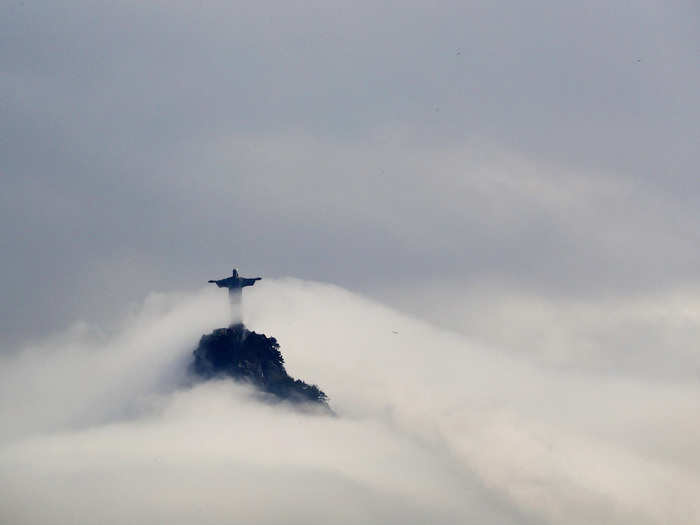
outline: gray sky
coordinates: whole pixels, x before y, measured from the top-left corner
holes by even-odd
[[[358,3],[346,4],[139,2],[4,2],[1,14],[0,150],[3,335],[14,338],[119,310],[129,301],[139,301],[151,290],[191,289],[237,265],[245,272],[272,276],[291,275],[336,283],[367,294],[435,280],[465,287],[492,281],[555,295],[638,293],[697,283],[700,254],[697,241],[700,92],[698,9],[692,2],[554,2]]]
[[[696,419],[700,388],[700,177],[700,9],[694,1],[576,2],[328,2],[42,1],[0,2],[0,413],[0,482],[3,511],[13,523],[60,523],[81,518],[122,523],[182,522],[327,523],[340,514],[349,523],[691,523],[700,520],[700,426]],[[318,418],[252,402],[244,386],[213,383],[182,389],[183,372],[199,335],[226,322],[226,298],[205,281],[227,275],[232,267],[265,279],[246,291],[243,314],[248,327],[279,338],[290,375],[320,384],[340,418]]]

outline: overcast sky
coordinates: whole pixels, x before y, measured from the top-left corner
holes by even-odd
[[[411,308],[409,299],[398,300],[395,290],[438,281],[451,290],[492,283],[559,297],[590,297],[657,292],[696,284],[700,275],[699,210],[700,54],[699,9],[695,2],[441,2],[355,2],[348,4],[273,2],[26,2],[3,2],[0,14],[0,170],[2,185],[0,213],[2,332],[10,340],[116,312],[154,290],[192,289],[239,266],[244,274],[273,277],[289,275],[334,283]]]
[[[696,422],[700,391],[700,14],[698,1],[610,1],[308,2],[5,0],[0,3],[0,303],[0,507],[13,523],[161,522],[343,523],[383,523],[684,524],[700,521],[700,425]],[[208,384],[183,389],[184,370],[199,335],[226,322],[226,296],[205,281],[229,275],[232,267],[263,280],[245,291],[244,318],[251,328],[279,338],[290,374],[320,385],[340,417],[318,418],[256,403],[241,385]]]

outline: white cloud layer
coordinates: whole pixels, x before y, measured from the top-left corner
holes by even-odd
[[[256,403],[247,388],[225,381],[187,386],[183,371],[199,335],[226,323],[226,296],[210,289],[193,295],[152,295],[115,334],[100,334],[83,327],[0,358],[0,403],[4,424],[0,432],[0,521],[11,523],[485,523],[651,524],[700,522],[700,427],[696,415],[700,399],[698,382],[655,381],[532,364],[510,354],[475,344],[462,335],[419,321],[333,286],[293,280],[263,281],[246,297],[245,321],[251,329],[279,338],[290,375],[316,383],[329,394],[338,418]]]

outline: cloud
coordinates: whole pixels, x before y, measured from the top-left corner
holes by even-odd
[[[2,510],[14,521],[98,521],[110,512],[118,522],[220,522],[233,515],[259,523],[301,521],[426,522],[685,523],[697,520],[698,429],[694,419],[698,400],[698,207],[698,129],[697,8],[689,2],[582,3],[404,2],[399,6],[360,1],[350,7],[276,2],[94,2],[67,0],[8,3],[0,8],[0,114],[0,249],[0,374]],[[342,417],[331,420],[255,405],[240,386],[212,384],[189,388],[180,374],[199,335],[225,323],[225,298],[209,291],[143,296],[145,290],[170,290],[221,276],[221,261],[267,277],[247,299],[250,327],[280,338],[292,375],[321,385]],[[433,322],[422,322],[339,288],[299,281],[270,281],[281,274],[332,282]],[[44,337],[76,319],[88,320],[63,334]]]
[[[455,330],[472,339],[543,365],[604,375],[668,382],[695,382],[700,376],[700,358],[694,348],[700,332],[700,293],[690,285],[676,289],[626,295],[590,296],[573,297],[560,294],[547,294],[537,290],[485,283],[466,287],[438,281],[415,285],[411,290],[385,289],[376,295],[385,296],[388,303],[404,305],[405,311],[443,327]]]
[[[259,405],[244,387],[224,381],[187,386],[182,373],[199,334],[225,323],[226,296],[209,289],[193,294],[152,295],[115,333],[101,334],[82,327],[2,358],[0,377],[0,404],[5,422],[0,439],[0,507],[5,520],[15,523],[113,522],[238,523],[364,522],[373,523],[688,523],[700,518],[696,495],[700,487],[700,427],[694,417],[700,394],[697,383],[663,383],[534,365],[499,349],[480,346],[461,335],[409,317],[335,286],[289,279],[263,281],[247,296],[244,320],[251,329],[278,337],[291,375],[316,383],[328,393],[339,418],[299,413],[287,407]]]

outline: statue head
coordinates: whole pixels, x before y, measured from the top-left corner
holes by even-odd
[[[233,268],[232,273],[232,277],[238,277],[238,272],[236,268]]]

